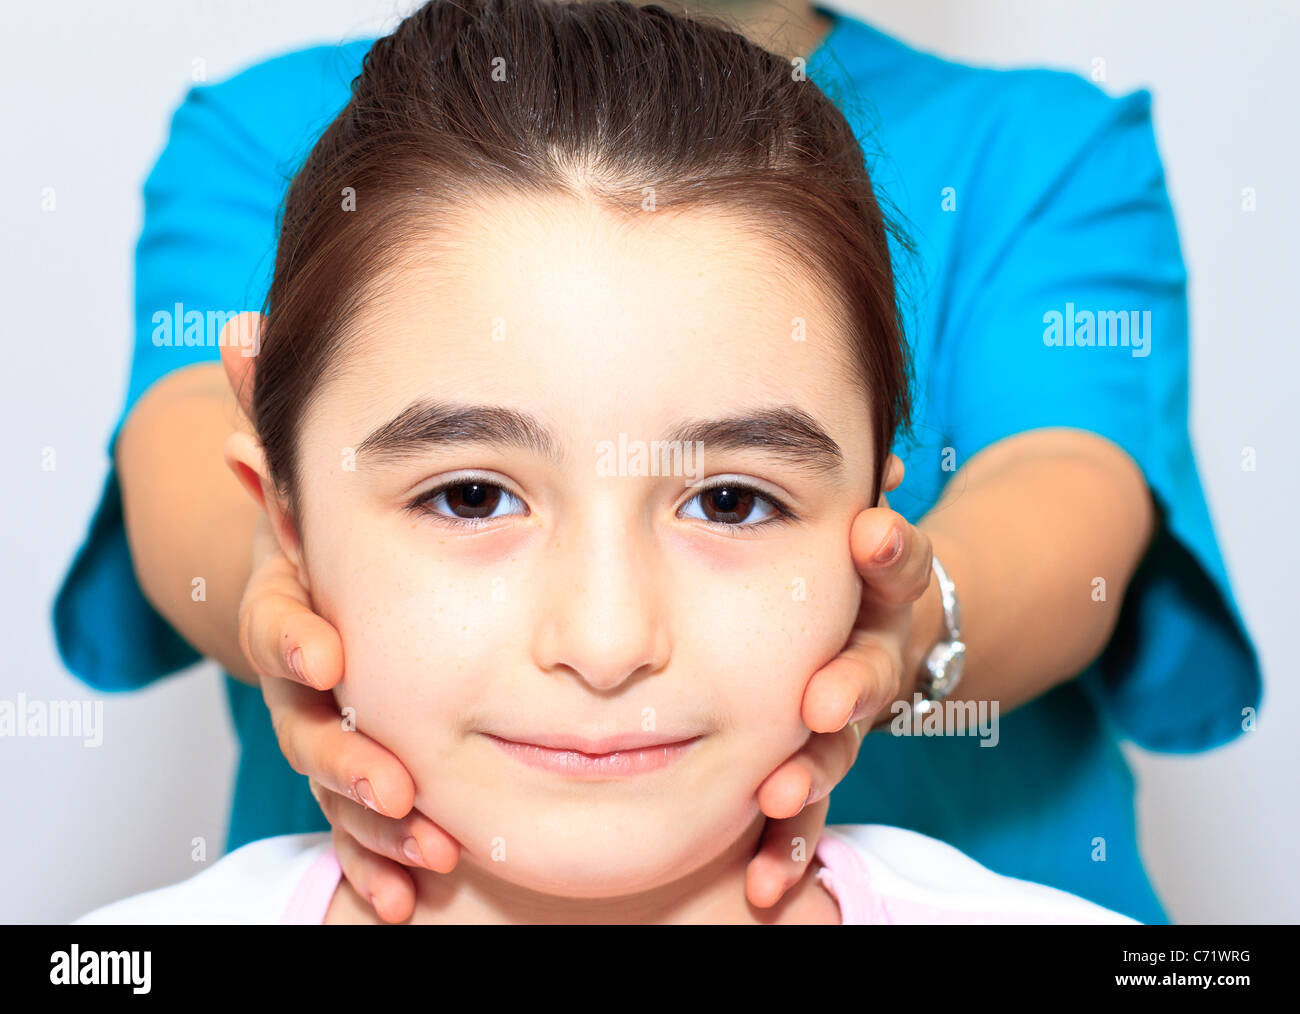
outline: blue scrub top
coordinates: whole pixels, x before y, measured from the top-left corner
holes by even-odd
[[[981,748],[976,737],[867,736],[855,767],[832,795],[829,821],[894,823],[945,840],[997,872],[1053,885],[1148,923],[1168,921],[1142,867],[1136,830],[1133,777],[1118,746],[1121,739],[1161,752],[1197,752],[1229,741],[1242,731],[1244,709],[1258,709],[1262,691],[1256,655],[1233,597],[1201,487],[1189,439],[1186,275],[1144,89],[1115,99],[1072,73],[962,66],[909,47],[852,18],[821,7],[834,28],[808,62],[808,74],[845,112],[862,143],[878,191],[913,241],[913,254],[895,247],[916,371],[916,426],[895,445],[907,474],[890,505],[915,523],[933,505],[957,466],[1002,437],[1039,427],[1070,426],[1098,433],[1125,449],[1144,471],[1161,515],[1158,532],[1125,598],[1119,625],[1103,655],[1077,678],[1002,718],[998,746]],[[371,40],[304,50],[262,63],[224,82],[193,87],[174,116],[168,142],[145,184],[145,221],[136,252],[136,349],[122,419],[146,389],[172,370],[220,356],[201,336],[171,347],[155,345],[155,312],[260,309],[271,278],[278,209],[290,178],[324,128],[342,108]],[[133,574],[112,454],[121,419],[109,443],[109,473],[100,504],[54,605],[56,640],[67,667],[98,690],[129,690],[193,664],[200,657],[147,603]],[[304,777],[293,772],[279,751],[260,691],[225,677],[241,750],[227,848],[261,837],[327,828]],[[1145,348],[1049,343],[1056,311],[1062,331],[1083,337],[1085,313],[1150,310]]]

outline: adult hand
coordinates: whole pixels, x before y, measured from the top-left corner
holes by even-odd
[[[311,789],[332,829],[333,841],[345,877],[360,896],[369,900],[381,920],[403,922],[414,911],[415,885],[405,866],[414,865],[445,873],[454,868],[459,856],[458,843],[414,807],[414,781],[398,758],[364,733],[346,729],[330,689],[342,678],[342,649],[336,629],[315,613],[290,561],[279,551],[264,513],[259,520],[260,561],[256,559],[239,611],[240,647],[256,672],[280,747],[293,770],[308,776]]]
[[[311,789],[332,829],[333,840],[344,876],[360,896],[369,900],[381,920],[403,922],[414,912],[415,884],[406,866],[421,866],[439,872],[450,872],[459,860],[459,843],[413,807],[415,787],[412,777],[396,756],[360,731],[345,729],[331,690],[343,676],[342,644],[336,629],[316,613],[292,563],[281,551],[265,512],[260,511],[254,538],[252,571],[238,610],[240,648],[258,678],[280,747],[293,770],[308,776]],[[241,353],[249,344],[246,329],[260,326],[258,314],[241,314],[225,326],[238,329],[222,334],[222,359],[245,418],[240,422],[249,430],[252,358]]]
[[[925,595],[931,581],[932,549],[929,537],[890,508],[882,492],[879,506],[860,511],[850,529],[850,552],[863,583],[861,604],[851,635],[840,654],[812,675],[804,693],[801,716],[813,734],[803,747],[764,781],[757,792],[760,809],[769,818],[759,849],[747,868],[746,894],[751,905],[770,908],[803,876],[811,863],[793,858],[792,840],[798,838],[807,843],[802,854],[811,858],[824,826],[831,790],[851,770],[864,735],[912,683],[915,674],[904,671],[905,648],[913,625],[914,605]],[[892,491],[902,482],[903,464],[891,454],[883,488]]]

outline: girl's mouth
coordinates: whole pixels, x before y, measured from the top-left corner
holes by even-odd
[[[490,734],[484,734],[503,750],[523,764],[575,778],[604,779],[628,777],[660,770],[680,759],[702,736],[671,740],[661,736],[646,735],[614,737],[603,740],[585,740],[575,737],[529,737],[545,740],[545,744],[504,738]]]

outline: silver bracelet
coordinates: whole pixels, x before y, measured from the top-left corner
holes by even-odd
[[[925,661],[919,688],[923,698],[916,711],[921,714],[927,714],[934,705],[949,696],[960,681],[964,666],[966,646],[961,639],[961,626],[960,607],[955,588],[936,555],[932,555],[932,568],[940,589],[946,633],[931,649]]]

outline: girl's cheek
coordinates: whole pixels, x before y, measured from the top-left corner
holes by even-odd
[[[826,538],[776,554],[750,546],[723,546],[717,553],[695,557],[695,575],[684,575],[677,587],[690,590],[677,615],[689,627],[678,631],[674,641],[679,650],[694,644],[700,670],[715,673],[712,686],[729,721],[747,735],[766,736],[781,747],[797,748],[810,734],[800,717],[804,692],[811,675],[840,653],[850,634],[860,603],[860,580],[849,556],[846,530],[843,540]],[[743,559],[747,547],[751,558]]]
[[[408,553],[372,556],[364,566],[354,564],[339,568],[322,615],[337,627],[344,647],[345,671],[337,696],[341,705],[353,707],[357,727],[383,740],[387,729],[396,749],[404,737],[425,737],[421,749],[431,746],[440,734],[451,731],[458,716],[473,713],[486,675],[500,668],[498,655],[512,625],[510,599],[499,576],[444,560],[421,562]]]

